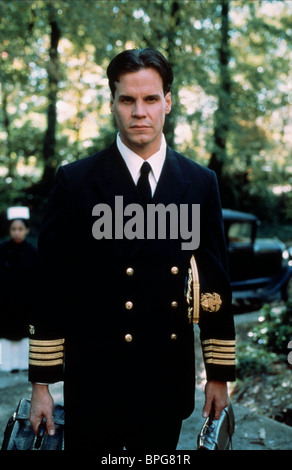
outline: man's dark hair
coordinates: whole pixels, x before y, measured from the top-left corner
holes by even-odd
[[[151,68],[156,70],[162,78],[163,85],[163,89],[165,96],[170,90],[170,86],[173,80],[173,72],[171,66],[162,54],[154,49],[147,48],[143,49],[138,49],[126,50],[116,56],[110,63],[107,69],[107,74],[109,81],[109,85],[113,98],[115,95],[115,82],[118,82],[121,75],[127,73],[136,72],[143,69]]]

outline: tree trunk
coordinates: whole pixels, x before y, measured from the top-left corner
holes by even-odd
[[[56,157],[56,136],[57,116],[56,105],[57,101],[58,83],[60,78],[58,50],[58,45],[61,35],[61,31],[55,18],[54,6],[48,5],[48,9],[50,29],[50,38],[49,61],[47,69],[48,77],[48,98],[47,121],[47,129],[45,134],[43,148],[44,170],[41,182],[44,191],[48,191],[52,186],[55,173],[55,169],[57,164]]]
[[[6,149],[8,160],[7,169],[8,167],[8,172],[7,176],[12,177],[14,176],[15,172],[16,161],[13,161],[11,157],[12,151],[11,133],[10,126],[10,121],[9,114],[7,109],[8,105],[8,95],[4,84],[2,84],[2,105],[3,119],[4,127],[6,134],[6,140],[5,138],[6,145]]]
[[[214,146],[208,167],[216,172],[219,184],[221,183],[223,166],[226,160],[227,154],[226,147],[228,130],[229,132],[230,96],[230,89],[231,87],[229,69],[228,67],[230,54],[229,47],[229,0],[221,0],[221,40],[219,50],[220,83],[218,101],[218,107],[215,113],[214,126]]]
[[[175,74],[175,69],[177,49],[175,42],[177,35],[177,27],[180,23],[179,10],[180,9],[178,1],[173,1],[171,7],[171,18],[174,19],[174,28],[172,24],[166,33],[167,35],[167,59]],[[174,81],[171,89],[172,99],[172,109],[170,114],[166,116],[166,119],[164,129],[166,140],[169,146],[175,148],[175,130],[177,121],[177,117],[179,114],[178,86]]]
[[[168,18],[167,26],[166,30],[156,29],[154,28],[151,36],[142,36],[145,42],[145,46],[156,49],[158,43],[159,45],[166,36],[167,40],[165,50],[165,56],[175,73],[175,69],[177,61],[177,47],[175,43],[175,40],[177,36],[177,27],[180,22],[179,12],[180,10],[179,2],[174,0],[170,3],[171,7],[170,12],[168,2],[162,2],[157,4],[155,8],[157,16],[161,18],[161,22]],[[172,102],[172,109],[170,114],[166,116],[164,128],[164,132],[167,143],[170,147],[174,147],[176,122],[179,114],[178,85],[174,82],[171,88]]]

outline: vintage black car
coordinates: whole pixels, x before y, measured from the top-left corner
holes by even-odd
[[[232,287],[234,304],[239,307],[246,306],[257,306],[277,300],[282,300],[286,301],[292,294],[292,264],[291,257],[285,244],[278,239],[257,238],[257,230],[259,223],[258,218],[251,214],[231,210],[227,209],[223,209],[223,218],[228,252],[230,277]]]

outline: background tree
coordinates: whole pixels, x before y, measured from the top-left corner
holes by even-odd
[[[154,47],[164,53],[174,68],[175,79],[172,90],[173,108],[165,127],[168,142],[179,151],[216,171],[219,180],[223,205],[256,213],[271,230],[286,224],[288,237],[292,238],[289,226],[292,165],[291,117],[292,89],[290,73],[291,67],[291,26],[292,4],[286,1],[200,0],[117,0],[25,1],[4,2],[0,0],[0,67],[1,99],[0,122],[0,213],[11,203],[21,202],[30,204],[34,212],[41,214],[56,170],[58,166],[93,153],[111,142],[117,132],[109,110],[109,93],[105,71],[110,59],[125,48],[142,47]]]
[[[13,177],[15,173],[17,162],[17,154],[15,154],[13,146],[13,122],[18,117],[23,100],[23,91],[28,85],[28,76],[29,62],[32,52],[28,47],[30,30],[30,25],[28,12],[22,5],[18,5],[19,9],[15,10],[15,5],[2,1],[1,0],[0,5],[1,12],[0,23],[0,87],[1,99],[0,122],[3,132],[0,144],[1,154],[5,158],[1,161],[7,166],[8,172],[8,177]]]
[[[49,60],[47,66],[48,83],[47,88],[48,89],[47,96],[48,100],[47,117],[47,127],[44,139],[43,151],[44,165],[44,172],[42,177],[41,184],[44,188],[46,193],[52,186],[55,171],[56,161],[55,157],[56,139],[57,113],[56,107],[57,103],[58,87],[60,79],[60,73],[58,47],[61,36],[61,30],[59,24],[56,10],[53,4],[47,1],[46,7],[48,19],[48,22],[50,29]]]
[[[209,168],[214,170],[217,175],[219,185],[221,188],[222,170],[227,158],[227,142],[230,123],[231,86],[231,82],[229,68],[230,53],[229,46],[229,0],[221,0],[221,33],[220,42],[218,50],[219,70],[218,104],[217,109],[214,114],[214,146],[209,163]]]

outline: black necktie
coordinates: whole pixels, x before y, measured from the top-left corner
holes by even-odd
[[[138,181],[137,186],[137,188],[143,200],[146,204],[150,202],[152,197],[152,193],[151,188],[148,177],[151,167],[149,163],[148,162],[144,162],[141,167],[141,174]]]

